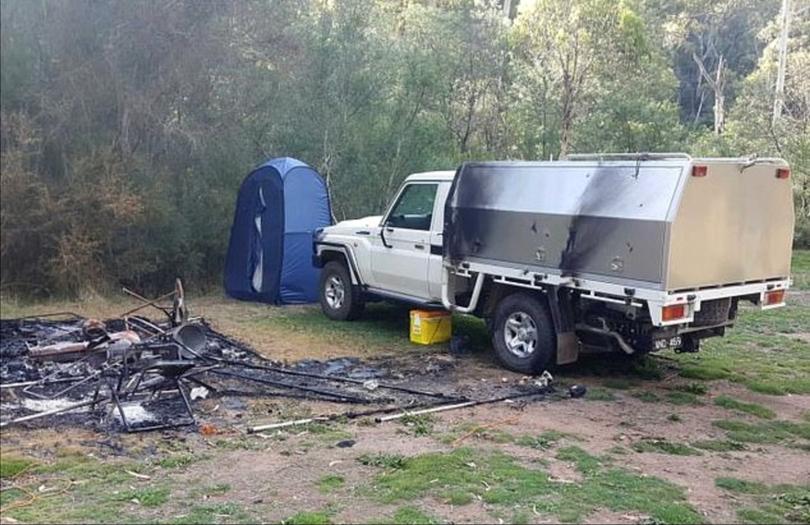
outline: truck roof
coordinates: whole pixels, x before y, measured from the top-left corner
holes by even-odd
[[[452,181],[456,172],[452,170],[445,170],[443,171],[434,171],[411,174],[407,177],[407,181]]]

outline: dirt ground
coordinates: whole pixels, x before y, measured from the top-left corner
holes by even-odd
[[[212,423],[207,432],[176,431],[136,435],[110,434],[68,426],[2,429],[2,522],[163,522],[412,523],[551,522],[566,521],[626,523],[808,521],[810,504],[810,310],[807,292],[797,292],[782,313],[743,312],[738,333],[692,357],[668,353],[634,363],[598,356],[555,372],[558,395],[536,402],[505,402],[385,423],[362,418],[254,434],[245,433],[246,425],[344,411],[346,406],[293,400],[254,398],[227,405],[214,397],[195,404],[201,423]],[[470,353],[451,357],[446,346],[416,347],[407,342],[407,310],[373,307],[365,321],[353,326],[324,322],[316,308],[280,309],[211,297],[191,298],[191,307],[222,331],[237,336],[272,359],[296,360],[352,356],[446,363],[450,372],[431,377],[430,372],[410,383],[450,392],[495,392],[499,386],[529,384],[532,379],[500,369],[490,354],[482,326],[458,319],[454,331],[469,336]],[[115,315],[126,303],[94,301],[92,315]],[[566,398],[568,384],[584,384],[589,392],[581,399]],[[4,305],[4,318],[28,312],[29,306]]]

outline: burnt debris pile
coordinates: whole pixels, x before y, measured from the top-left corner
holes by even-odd
[[[102,321],[67,312],[0,321],[0,426],[19,425],[35,426],[65,424],[131,432],[196,426],[195,405],[208,399],[239,397],[287,398],[362,406],[342,413],[342,417],[402,412],[469,402],[469,397],[416,388],[405,376],[418,379],[447,373],[450,365],[431,363],[417,370],[390,360],[373,363],[349,357],[322,361],[305,360],[288,365],[266,359],[245,344],[213,329],[204,318],[190,316],[185,305],[182,283],[178,280],[174,291],[151,301],[125,288],[125,292],[141,301],[141,305],[116,318]],[[160,321],[137,314],[148,307],[163,312]],[[543,395],[532,387],[526,392],[519,390],[506,395]]]

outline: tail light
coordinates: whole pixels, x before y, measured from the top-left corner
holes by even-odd
[[[790,169],[788,168],[778,168],[776,171],[776,178],[779,179],[788,179],[790,175]]]
[[[695,177],[705,177],[707,174],[707,170],[708,170],[707,166],[695,165],[692,169],[692,176]]]
[[[686,304],[677,304],[673,305],[669,305],[662,308],[662,321],[671,321],[679,319],[686,317]]]
[[[783,289],[765,292],[764,305],[767,306],[784,303],[785,294],[785,290]]]

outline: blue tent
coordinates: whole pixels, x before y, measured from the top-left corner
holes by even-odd
[[[314,302],[318,299],[318,271],[312,264],[312,243],[314,230],[331,224],[331,211],[327,188],[319,174],[306,164],[288,156],[270,160],[254,169],[243,181],[238,195],[225,266],[225,289],[227,294],[237,299],[282,304]]]

